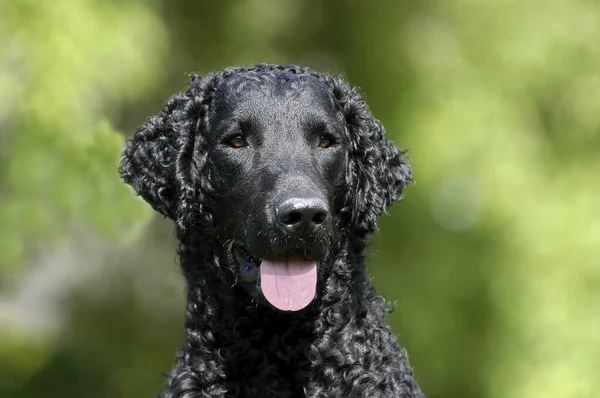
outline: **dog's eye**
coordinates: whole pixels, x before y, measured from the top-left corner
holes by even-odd
[[[233,137],[228,141],[228,142],[231,147],[236,149],[241,148],[247,146],[247,144],[243,136],[241,135],[237,135]]]
[[[319,147],[323,148],[327,148],[332,144],[332,140],[329,136],[325,135],[321,135],[319,141]]]

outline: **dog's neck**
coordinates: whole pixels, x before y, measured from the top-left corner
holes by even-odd
[[[323,391],[347,391],[349,395],[332,394],[335,396],[363,396],[361,384],[350,384],[335,375],[355,367],[361,374],[378,375],[384,380],[383,373],[394,376],[386,379],[389,385],[377,386],[383,391],[394,391],[401,386],[412,386],[414,381],[407,365],[406,354],[398,348],[395,338],[385,322],[388,307],[375,291],[365,274],[362,247],[346,252],[333,253],[331,263],[321,264],[331,272],[322,272],[317,297],[306,309],[294,312],[280,312],[270,307],[252,302],[246,290],[236,284],[232,274],[214,253],[184,249],[181,252],[181,265],[187,280],[188,302],[185,319],[186,346],[180,351],[169,379],[169,393],[163,397],[179,397],[193,387],[207,396],[218,396],[213,392],[235,391],[239,397],[271,396],[286,397],[323,396]],[[387,361],[386,368],[381,367],[382,357]]]
[[[251,333],[255,330],[261,330],[274,335],[284,331],[289,338],[296,333],[299,340],[306,340],[318,330],[320,317],[334,316],[338,322],[347,322],[362,316],[366,313],[365,303],[360,301],[365,295],[363,290],[373,288],[365,275],[362,247],[348,252],[335,252],[321,265],[324,269],[319,278],[317,298],[303,310],[292,312],[282,312],[262,303],[255,302],[244,288],[236,283],[236,277],[231,264],[224,264],[225,259],[217,253],[211,253],[198,250],[184,250],[180,253],[181,265],[187,282],[188,298],[188,306],[186,316],[187,343],[192,346],[197,344],[206,347],[206,341],[195,341],[199,331],[209,333],[216,339],[212,342],[215,348],[221,348],[233,344],[238,340],[247,339],[246,333]]]

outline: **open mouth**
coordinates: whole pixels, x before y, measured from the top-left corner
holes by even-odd
[[[239,270],[242,280],[248,284],[254,285],[256,293],[263,296],[273,307],[283,311],[298,311],[309,305],[315,297],[317,281],[317,262],[307,258],[306,252],[302,255],[295,252],[287,252],[283,255],[276,258],[259,260],[250,255],[244,248],[237,245],[234,249],[234,256],[239,266]]]

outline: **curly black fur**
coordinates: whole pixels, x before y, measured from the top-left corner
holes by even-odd
[[[187,282],[188,303],[185,318],[185,345],[178,354],[162,398],[239,397],[422,397],[404,350],[398,347],[394,334],[384,321],[389,308],[375,290],[366,274],[363,252],[370,234],[377,230],[376,218],[401,197],[402,191],[412,180],[410,167],[399,150],[386,138],[383,126],[372,115],[357,89],[338,77],[331,77],[300,66],[261,64],[250,68],[234,67],[202,77],[193,74],[188,91],[170,97],[159,115],[150,118],[127,143],[120,166],[121,177],[157,211],[175,221],[181,266]],[[244,84],[283,85],[302,99],[306,85],[325,88],[339,118],[343,139],[343,180],[333,194],[333,234],[323,241],[329,246],[320,261],[317,297],[304,311],[282,312],[256,302],[240,284],[231,264],[230,242],[217,227],[223,214],[217,211],[227,199],[227,180],[240,170],[223,170],[214,154],[214,143],[207,136],[222,123],[215,108],[215,99],[220,90],[241,77],[246,80],[238,85],[242,91]],[[260,196],[263,191],[257,190],[249,195]]]

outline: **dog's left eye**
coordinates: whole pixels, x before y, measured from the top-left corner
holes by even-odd
[[[243,136],[241,135],[237,135],[231,138],[230,138],[228,142],[231,147],[236,149],[241,148],[247,146],[247,144]]]
[[[319,141],[319,147],[323,148],[327,148],[331,145],[333,140],[327,135],[321,135]]]

